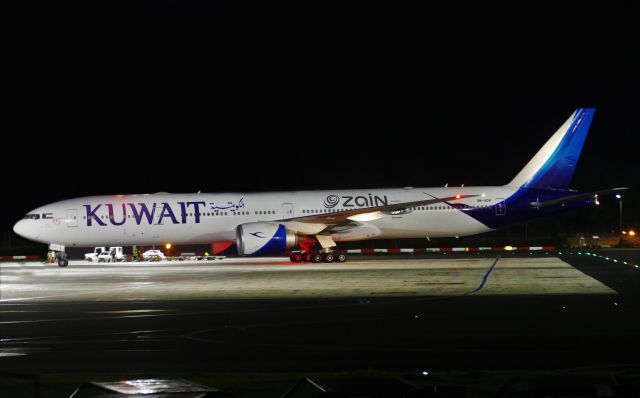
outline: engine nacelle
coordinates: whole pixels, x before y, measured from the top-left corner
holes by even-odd
[[[241,255],[254,255],[258,256],[271,255],[282,255],[287,248],[292,248],[298,244],[298,238],[296,234],[286,229],[284,225],[264,222],[250,223],[242,224],[236,227],[238,253]]]

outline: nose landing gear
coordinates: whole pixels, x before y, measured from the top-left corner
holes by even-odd
[[[49,246],[49,250],[53,251],[56,253],[55,257],[57,261],[59,267],[67,267],[69,263],[66,252],[65,251],[65,246],[60,244],[51,243]]]
[[[61,267],[67,267],[69,263],[67,258],[67,254],[64,252],[59,252],[57,255],[58,266]]]

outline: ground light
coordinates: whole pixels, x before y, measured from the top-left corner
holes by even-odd
[[[639,269],[640,265],[617,259],[601,255],[595,253],[587,252],[577,252],[578,256],[583,254],[587,256],[590,256],[599,258],[607,261],[611,261],[615,263],[621,263],[625,265],[629,265],[634,267],[635,269]],[[557,253],[562,255],[562,252]]]

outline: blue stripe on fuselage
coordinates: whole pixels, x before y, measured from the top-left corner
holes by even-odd
[[[578,192],[558,190],[539,189],[519,188],[515,193],[502,202],[505,208],[504,215],[496,215],[498,203],[486,208],[474,208],[458,209],[473,218],[490,228],[495,229],[501,228],[553,215],[568,210],[583,207],[593,203],[593,200],[577,200],[570,202],[542,208],[537,208],[531,205],[532,202],[542,202],[566,197],[567,198],[579,194]]]

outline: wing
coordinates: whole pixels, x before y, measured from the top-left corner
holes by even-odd
[[[335,211],[331,209],[326,209],[327,213],[317,214],[280,220],[291,225],[294,229],[314,231],[305,233],[317,233],[324,229],[329,226],[335,226],[343,224],[351,224],[354,222],[371,221],[382,217],[386,214],[393,214],[393,212],[399,212],[416,207],[432,205],[433,204],[475,197],[480,195],[457,195],[443,198],[438,198],[407,202],[396,203],[388,205],[361,208],[350,210]],[[320,231],[316,228],[311,227],[309,224],[313,224],[322,227]],[[307,226],[298,224],[307,224]]]

